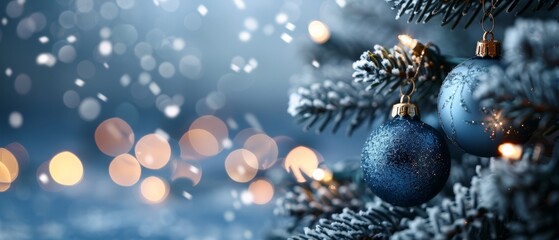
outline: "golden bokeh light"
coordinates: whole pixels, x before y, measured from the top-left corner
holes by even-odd
[[[200,129],[206,130],[214,136],[217,141],[221,144],[224,140],[228,138],[228,129],[226,124],[220,119],[214,116],[209,115],[205,115],[198,118],[191,124],[189,130]]]
[[[80,182],[83,177],[83,166],[79,158],[74,154],[68,151],[64,151],[56,155],[50,160],[49,167],[49,173],[53,180],[62,185],[67,186],[72,186]]]
[[[244,149],[248,150],[256,156],[258,160],[258,165],[259,169],[267,169],[274,165],[278,157],[278,146],[274,139],[265,134],[255,134],[250,137],[245,141],[244,145]]]
[[[252,195],[252,202],[256,204],[265,204],[269,202],[273,197],[274,193],[274,188],[272,184],[267,180],[263,179],[258,179],[250,184],[248,189],[250,194]]]
[[[7,168],[9,175],[10,181],[7,183],[10,183],[14,181],[17,177],[19,172],[19,166],[18,162],[16,158],[9,150],[4,148],[0,148],[0,162]]]
[[[322,44],[324,43],[330,39],[330,31],[327,25],[324,23],[320,21],[315,20],[315,21],[310,22],[308,26],[308,31],[311,38],[315,43]]]
[[[136,144],[135,149],[135,154],[137,158],[141,165],[149,169],[160,169],[164,167],[169,161],[171,156],[171,148],[167,140],[161,136],[157,134],[148,134],[140,139]]]
[[[313,179],[318,180],[316,181],[321,181],[325,178],[326,174],[324,170],[320,168],[318,168],[314,170],[312,175]]]
[[[408,47],[412,47],[415,44],[417,44],[417,40],[413,39],[411,36],[403,34],[404,35],[399,35],[398,38],[402,44]]]
[[[172,166],[172,173],[171,180],[174,181],[181,178],[188,179],[192,182],[192,186],[196,186],[201,180],[202,176],[202,170],[198,163],[197,162],[177,161],[173,161]]]
[[[318,168],[314,170],[312,174],[312,178],[317,181],[328,182],[329,182],[332,180],[333,176],[331,171],[327,169],[319,168]]]
[[[10,188],[11,184],[9,183],[0,183],[0,192],[4,192],[6,191]]]
[[[179,141],[179,144],[181,152],[181,157],[186,160],[198,160],[209,157],[214,156],[220,152],[221,148],[219,143],[216,137],[210,132],[203,129],[191,129],[184,134]]]
[[[251,152],[245,149],[239,149],[230,153],[227,157],[225,161],[225,168],[228,175],[231,179],[237,182],[247,182],[251,180],[256,176],[258,169],[258,161],[256,156]]]
[[[11,175],[8,168],[5,166],[3,162],[0,162],[0,184],[10,183],[12,182]]]
[[[118,156],[112,160],[109,166],[109,174],[112,180],[118,185],[127,187],[132,186],[138,182],[141,176],[141,167],[138,161],[134,156],[127,154],[123,154]]]
[[[132,149],[134,142],[134,133],[131,127],[123,120],[119,118],[111,118],[102,122],[97,128],[94,136],[96,144],[101,151],[105,154],[113,157],[117,156],[121,154],[128,153]]]
[[[521,159],[523,150],[521,145],[512,144],[510,143],[504,143],[500,145],[499,144],[498,150],[501,154],[502,157],[511,160],[517,160]]]
[[[292,172],[294,176],[298,182],[305,182],[306,180],[304,174],[309,177],[312,177],[314,172],[318,168],[319,160],[317,154],[312,150],[308,148],[303,146],[299,146],[290,151],[286,157],[284,163],[284,167],[287,172]]]
[[[168,195],[169,190],[169,186],[163,179],[154,176],[150,176],[142,181],[140,188],[142,197],[149,203],[154,204],[159,203],[165,200]]]

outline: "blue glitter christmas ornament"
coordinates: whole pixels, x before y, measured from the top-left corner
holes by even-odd
[[[442,135],[432,127],[420,121],[416,106],[409,103],[401,103],[394,106],[392,115],[393,119],[373,131],[367,140],[362,152],[362,167],[364,174],[364,179],[373,193],[385,201],[397,206],[412,206],[419,205],[429,200],[439,193],[447,181],[450,170],[450,155],[445,141]]]
[[[465,61],[454,68],[446,78],[442,85],[438,98],[438,110],[440,122],[444,131],[453,144],[459,147],[466,152],[475,155],[483,157],[490,157],[498,155],[498,146],[505,142],[518,143],[522,143],[529,138],[531,125],[529,124],[516,128],[502,119],[499,113],[496,109],[480,107],[480,101],[472,96],[480,84],[480,76],[486,74],[492,66],[498,66],[500,62],[498,57],[498,53],[500,48],[498,42],[493,40],[489,41],[485,40],[478,42],[477,57],[472,58]],[[488,55],[489,50],[493,51],[494,55]],[[483,45],[491,43],[495,45]],[[483,48],[487,51],[482,52]]]

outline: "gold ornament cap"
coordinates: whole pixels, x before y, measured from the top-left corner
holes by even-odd
[[[476,56],[486,58],[484,57],[496,58],[500,56],[501,50],[501,43],[498,41],[494,39],[494,36],[492,32],[485,32],[483,35],[483,39],[477,42],[476,52]],[[489,40],[487,40],[488,35],[490,36]]]
[[[406,116],[415,117],[419,117],[419,110],[415,104],[411,103],[409,97],[407,103],[402,102],[407,95],[405,95],[401,97],[401,102],[394,105],[393,104],[392,112],[391,116],[394,117],[398,116],[402,117]]]

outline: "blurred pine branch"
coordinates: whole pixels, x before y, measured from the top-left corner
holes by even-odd
[[[503,118],[511,121],[517,126],[527,122],[538,122],[538,132],[543,133],[557,130],[559,122],[559,37],[559,22],[553,21],[519,20],[514,27],[507,30],[504,44],[505,52],[503,60],[505,66],[492,68],[474,96],[481,98],[483,106],[499,109]]]
[[[404,15],[409,14],[407,22],[426,23],[436,16],[441,15],[441,25],[444,26],[450,24],[452,29],[456,28],[463,20],[466,21],[463,28],[468,28],[474,21],[483,15],[482,9],[482,5],[480,1],[460,0],[450,0],[446,1],[440,0],[386,0],[392,7],[392,9],[397,10],[396,20]],[[495,16],[504,12],[519,15],[529,12],[536,12],[551,11],[556,8],[559,2],[558,0],[500,0],[496,2]],[[486,5],[491,4],[491,1],[487,0]]]

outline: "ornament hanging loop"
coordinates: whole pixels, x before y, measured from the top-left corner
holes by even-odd
[[[419,110],[415,104],[411,103],[411,95],[415,92],[416,88],[416,81],[420,73],[422,67],[424,67],[425,61],[425,55],[427,51],[432,44],[427,42],[421,51],[420,56],[418,56],[419,61],[416,70],[415,68],[415,73],[412,77],[408,77],[404,84],[400,85],[400,103],[393,105],[391,116],[394,117],[398,116],[402,117],[407,116],[414,118],[419,118]],[[405,94],[403,89],[404,85],[410,85],[411,83],[411,88]]]
[[[481,26],[484,32],[481,40],[477,42],[476,51],[476,56],[484,58],[488,57],[491,58],[496,58],[500,56],[501,46],[499,41],[495,40],[493,31],[495,26],[495,19],[493,13],[497,5],[498,0],[491,0],[491,4],[487,10],[485,4],[485,0],[481,0],[481,6],[483,10],[483,15],[481,19]],[[488,28],[485,23],[486,19],[489,19],[490,24]]]
[[[408,98],[407,99],[407,102],[405,103],[410,104],[411,104],[411,99],[409,95],[402,95],[400,99],[400,103],[404,103],[404,99]]]
[[[484,16],[482,17],[481,22],[482,30],[484,31],[484,35],[486,33],[493,33],[493,32],[495,25],[495,19],[491,9],[489,13],[484,12]],[[490,25],[489,29],[487,28],[485,23],[485,19],[489,19],[490,23]]]
[[[410,103],[411,95],[415,92],[416,86],[415,82],[413,78],[411,78],[406,81],[407,84],[411,84],[412,86],[408,93],[405,93],[404,95],[403,89],[403,85],[400,86],[400,91],[401,101],[399,102],[403,103],[404,96],[405,97],[407,97],[408,101],[408,103]]]
[[[484,32],[483,37],[483,39],[481,40],[486,41],[493,42],[495,41],[493,32]],[[488,35],[491,38],[487,39]]]

